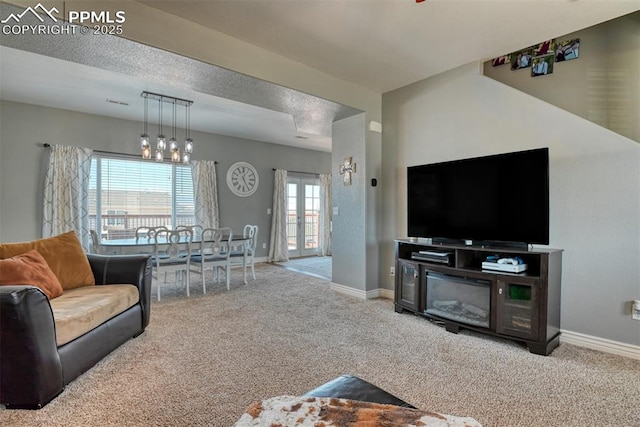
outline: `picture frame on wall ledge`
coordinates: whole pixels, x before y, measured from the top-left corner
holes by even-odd
[[[529,68],[531,66],[532,52],[533,52],[532,48],[528,48],[512,53],[510,56],[511,66],[511,70],[516,70],[525,68]]]
[[[492,61],[492,66],[494,67],[511,63],[511,54],[506,54],[508,55],[504,55],[494,58]]]
[[[531,76],[534,77],[552,74],[554,66],[554,54],[552,51],[551,53],[533,58],[531,72]]]
[[[561,62],[569,60],[576,59],[579,57],[580,38],[562,41],[556,44],[555,53],[555,62]]]
[[[554,52],[555,46],[555,39],[551,39],[540,43],[536,46],[534,46],[533,51],[533,56],[535,57],[547,55],[553,52]]]

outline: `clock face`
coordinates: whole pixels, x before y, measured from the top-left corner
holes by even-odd
[[[231,191],[238,196],[243,197],[247,197],[253,194],[257,190],[259,183],[259,177],[257,171],[251,164],[244,162],[237,162],[230,167],[227,172],[227,184]]]

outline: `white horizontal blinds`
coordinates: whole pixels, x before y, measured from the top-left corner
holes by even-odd
[[[95,195],[95,201],[90,208],[90,214],[96,216],[96,224],[102,224],[102,237],[110,240],[135,237],[135,228],[165,226],[172,229],[179,224],[193,223],[194,213],[193,188],[189,166],[169,163],[159,163],[134,159],[101,155],[95,158],[96,166],[92,168],[92,181]]]
[[[184,165],[175,165],[175,222],[176,225],[190,225],[194,224],[195,218],[195,206],[191,167]]]

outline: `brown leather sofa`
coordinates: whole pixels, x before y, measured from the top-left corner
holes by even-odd
[[[90,368],[112,351],[128,340],[141,334],[149,323],[151,287],[151,263],[148,255],[123,255],[109,256],[88,254],[88,259],[97,285],[104,286],[111,284],[133,284],[139,291],[139,302],[75,339],[60,346],[56,342],[56,329],[51,307],[45,294],[38,288],[31,286],[0,286],[0,403],[9,408],[20,408],[37,409],[44,406],[64,390],[65,386]]]

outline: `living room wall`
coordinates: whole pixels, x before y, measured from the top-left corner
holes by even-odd
[[[138,138],[142,124],[137,122],[19,103],[3,101],[0,105],[0,222],[0,242],[29,240],[41,237],[43,183],[46,168],[47,150],[41,144],[45,143],[87,147],[98,150],[138,155]],[[257,224],[259,228],[257,257],[267,257],[268,249],[261,248],[265,242],[268,246],[272,215],[267,215],[267,209],[272,207],[273,185],[273,167],[312,173],[331,173],[331,153],[303,149],[201,132],[191,132],[195,141],[194,160],[216,160],[220,211],[220,225],[230,227],[238,233],[248,223]],[[237,161],[246,161],[255,166],[260,176],[259,190],[251,197],[241,198],[233,195],[226,185],[226,169]]]
[[[470,64],[383,95],[383,205],[382,258],[380,274],[389,290],[394,283],[388,272],[394,261],[393,239],[407,237],[406,218],[406,166],[544,147],[550,148],[550,247],[564,249],[562,282],[561,327],[567,336],[583,336],[636,346],[640,345],[638,322],[631,319],[629,302],[640,297],[640,164],[640,144],[517,90],[482,75],[481,64]]]
[[[492,67],[491,61],[486,61],[483,67],[485,75],[566,110],[636,141],[640,143],[640,12],[636,12],[580,31],[556,37],[556,41],[580,39],[579,58],[556,63],[551,75],[531,78],[531,67],[512,71],[509,65]]]

